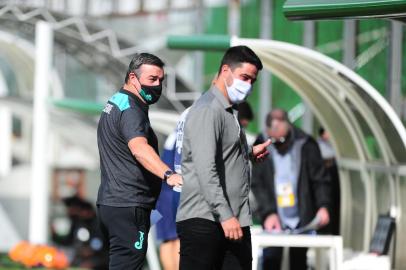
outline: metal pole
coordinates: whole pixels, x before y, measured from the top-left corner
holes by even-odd
[[[12,139],[12,116],[9,108],[2,106],[4,107],[0,107],[0,147],[1,151],[0,158],[0,177],[5,177],[10,172],[12,164],[12,153],[11,149]],[[5,97],[8,91],[6,82],[3,75],[0,70],[0,97]]]
[[[167,40],[167,47],[171,49],[194,50],[216,51],[220,51],[224,53],[225,49],[226,50],[231,46],[232,46],[230,37],[225,35],[190,35],[186,36],[169,36]]]
[[[51,25],[40,20],[36,25],[36,37],[35,41],[36,47],[35,75],[34,80],[34,94],[32,156],[31,158],[32,166],[31,192],[30,203],[29,236],[30,243],[46,243],[48,238],[48,226],[49,180],[48,151],[47,147],[49,130],[48,129],[49,116],[48,114],[47,101],[50,92],[49,87],[53,50],[53,31]]]
[[[271,110],[272,106],[272,78],[270,72],[263,71],[260,78],[260,86],[259,109],[259,118],[258,118],[260,130],[263,131],[266,127],[265,120],[267,113]],[[272,28],[273,0],[261,0],[261,20],[260,39],[272,39]]]
[[[388,98],[390,103],[394,109],[396,113],[400,116],[402,108],[401,80],[402,74],[402,48],[403,30],[402,23],[396,21],[392,21],[391,24],[390,38],[389,53],[390,54],[389,59],[388,89]]]
[[[343,56],[342,60],[344,65],[351,69],[355,69],[356,47],[357,49],[356,36],[356,20],[344,20],[343,43]],[[341,199],[340,208],[341,209],[340,216],[340,233],[344,238],[344,243],[349,243],[353,233],[351,228],[353,212],[351,205],[352,201],[351,195],[345,199]],[[349,171],[344,169],[340,169],[340,184],[341,194],[350,194],[351,190],[349,182],[350,180]]]
[[[304,46],[309,48],[312,49],[315,47],[315,34],[316,26],[314,21],[305,21],[304,24],[304,36],[303,40]],[[310,106],[303,101],[303,102],[305,106],[305,111],[303,115],[302,122],[302,126],[303,130],[310,134],[314,133],[313,132],[313,114],[310,109]]]
[[[195,79],[197,91],[202,92],[203,92],[204,84],[205,84],[204,79],[204,63],[203,52],[199,51],[198,51],[194,53],[195,59]],[[204,30],[204,1],[202,0],[197,0],[197,18],[195,27],[196,31],[196,34],[203,34]]]
[[[230,36],[239,36],[240,32],[240,0],[231,0],[229,1],[228,18],[228,32]]]
[[[4,177],[8,175],[11,169],[12,163],[12,153],[11,149],[12,137],[12,116],[8,107],[0,107],[0,147],[1,151],[0,158],[0,177]]]
[[[344,23],[344,31],[343,36],[344,34],[343,47],[343,64],[350,68],[350,69],[354,69],[355,65],[356,49],[356,21],[354,20],[345,20]]]

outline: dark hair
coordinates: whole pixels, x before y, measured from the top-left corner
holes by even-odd
[[[241,46],[237,46],[229,48],[225,53],[221,62],[218,73],[220,74],[222,69],[223,65],[228,65],[232,69],[233,69],[239,66],[243,63],[248,63],[252,64],[256,67],[258,71],[262,69],[263,67],[262,63],[258,56],[248,47],[247,46],[239,45]]]
[[[243,103],[238,104],[238,118],[239,120],[243,119],[247,119],[247,120],[251,121],[254,119],[254,115],[252,110],[249,104],[250,103],[245,102],[241,102]]]
[[[147,53],[139,53],[135,54],[130,63],[127,71],[125,79],[125,83],[127,83],[129,78],[129,74],[133,72],[139,79],[140,73],[140,67],[144,64],[152,65],[157,66],[161,68],[163,68],[165,64],[161,59],[154,55]]]
[[[281,113],[282,117],[281,121],[282,120],[285,121],[289,123],[290,123],[288,112],[286,110],[278,108],[274,108],[276,109],[270,110],[272,111],[268,113],[266,117],[266,121],[265,122],[267,127],[270,128],[272,123],[273,117],[273,113],[277,112]]]
[[[322,136],[324,134],[325,130],[323,127],[320,127],[318,131],[319,136]]]

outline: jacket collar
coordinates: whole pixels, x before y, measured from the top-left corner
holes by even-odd
[[[229,109],[233,107],[233,105],[229,103],[229,102],[226,98],[217,87],[213,85],[210,90],[212,92],[215,97],[220,103],[224,108],[225,109]]]

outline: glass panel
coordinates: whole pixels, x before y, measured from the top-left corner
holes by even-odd
[[[354,101],[346,98],[345,102],[350,110],[351,110],[354,116],[357,120],[361,129],[363,137],[365,141],[366,148],[368,149],[370,157],[373,159],[379,159],[382,157],[381,152],[381,150],[378,145],[372,131],[371,130],[368,124],[365,119],[361,114],[359,110],[359,106],[355,106],[355,104],[351,103]]]
[[[359,251],[363,249],[364,228],[365,212],[365,191],[364,186],[361,180],[360,173],[352,171],[350,174],[351,196],[352,198],[352,216],[351,231],[352,235],[350,243],[353,250]],[[343,198],[345,199],[346,194]]]
[[[377,216],[380,214],[388,214],[388,213],[390,209],[391,202],[390,185],[388,181],[388,175],[386,174],[376,173],[375,180],[375,184],[376,204],[377,208],[376,211]],[[376,224],[373,224],[373,229],[375,225]]]
[[[12,133],[14,138],[20,139],[22,136],[22,123],[21,119],[13,115],[12,118]]]
[[[402,163],[406,163],[406,150],[400,137],[397,131],[393,125],[386,112],[379,105],[374,99],[363,90],[358,87],[354,87],[354,89],[358,94],[361,97],[371,110],[373,114],[380,126],[380,127],[384,132],[390,147],[395,157],[398,161]]]

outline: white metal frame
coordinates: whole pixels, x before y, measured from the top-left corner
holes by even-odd
[[[252,254],[253,257],[252,270],[258,270],[258,262],[259,252],[261,248],[270,247],[299,247],[322,248],[328,248],[330,257],[329,270],[343,270],[343,241],[341,236],[323,235],[296,235],[278,234],[274,234],[263,232],[261,228],[251,228]]]
[[[307,48],[283,42],[270,40],[245,39],[232,36],[230,46],[245,45],[249,46],[262,58],[266,59],[265,68],[283,80],[295,90],[311,107],[313,111],[320,121],[328,129],[337,123],[329,123],[322,112],[326,112],[325,107],[322,111],[310,96],[316,94],[325,102],[324,106],[331,106],[333,112],[346,130],[348,137],[338,138],[332,133],[332,142],[336,149],[338,158],[355,158],[362,164],[366,164],[372,160],[367,149],[360,123],[351,112],[349,104],[356,107],[365,124],[367,124],[377,141],[379,149],[382,155],[383,166],[387,168],[399,162],[392,151],[385,133],[368,104],[352,88],[352,84],[357,86],[377,104],[383,111],[400,138],[399,147],[406,150],[406,131],[401,121],[389,103],[365,80],[349,68],[338,62],[322,54]],[[356,169],[360,174],[365,193],[364,207],[365,211],[363,249],[367,250],[376,216],[373,212],[376,208],[374,188],[375,174],[362,165]],[[389,185],[391,201],[391,212],[396,213],[399,221],[401,211],[398,191],[399,183],[397,176],[386,171]],[[344,219],[348,221],[342,229],[347,241],[351,238],[351,202],[346,200],[342,204],[343,210],[348,214]],[[342,166],[340,170],[342,188],[342,192],[350,192],[350,182],[348,169]],[[342,152],[339,142],[344,139],[355,146],[353,153]]]
[[[294,54],[298,54],[311,59],[317,63],[325,65],[335,72],[343,75],[357,85],[364,91],[384,110],[396,129],[402,141],[404,147],[406,147],[406,130],[396,113],[391,106],[379,93],[376,89],[371,86],[368,82],[346,66],[316,51],[307,48],[284,42],[269,40],[245,39],[236,37],[232,37],[230,42],[231,46],[240,45],[244,44],[250,46],[260,48],[266,47],[271,50],[290,52]]]

